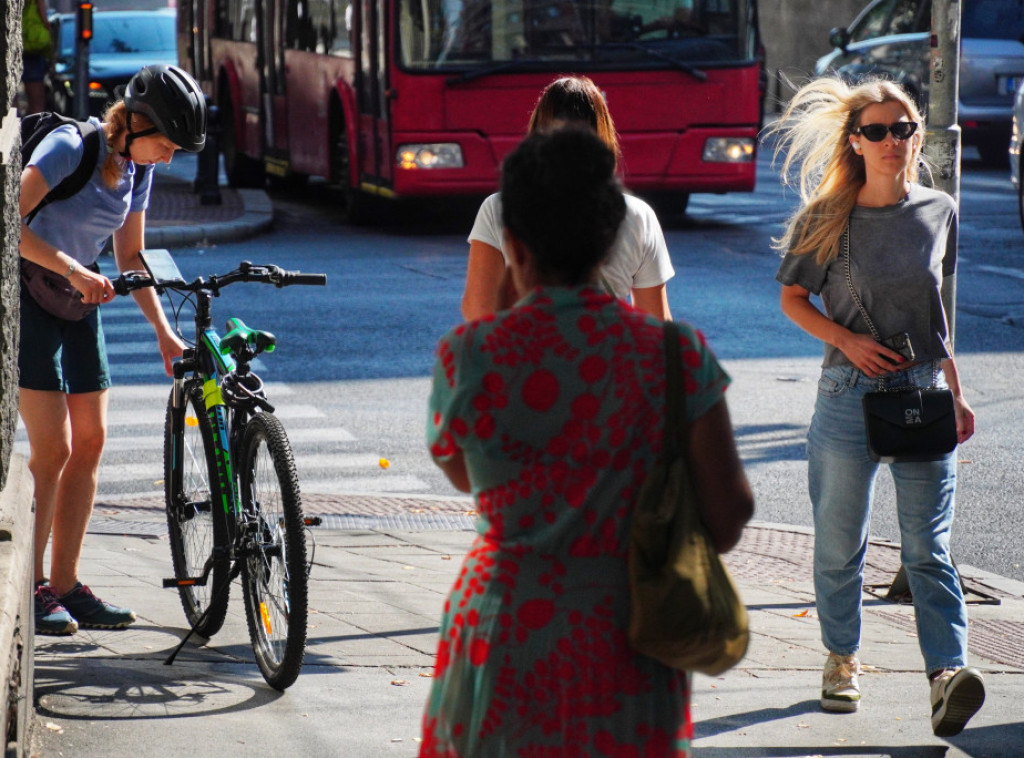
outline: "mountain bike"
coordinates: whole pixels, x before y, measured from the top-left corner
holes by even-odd
[[[166,413],[164,441],[165,502],[174,578],[162,581],[165,588],[177,588],[191,630],[165,662],[170,664],[194,632],[208,639],[220,630],[226,618],[231,582],[241,574],[248,630],[259,669],[269,685],[281,691],[293,684],[302,667],[307,631],[307,582],[313,557],[307,558],[307,522],[303,516],[299,484],[289,440],[266,395],[263,383],[250,366],[256,356],[274,351],[277,341],[272,333],[249,328],[238,318],[229,318],[223,337],[212,324],[212,301],[224,287],[240,282],[261,282],[278,286],[326,284],[326,275],[284,271],[275,265],[256,265],[243,261],[234,271],[186,282],[167,250],[143,250],[144,271],[125,272],[113,281],[117,294],[151,286],[171,300],[176,329],[187,303],[194,308],[194,337],[173,369],[173,382]]]

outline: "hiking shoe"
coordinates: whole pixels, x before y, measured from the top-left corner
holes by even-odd
[[[49,635],[72,635],[78,630],[78,624],[69,612],[63,607],[55,592],[47,583],[39,582],[36,586],[34,592],[34,607],[35,629],[36,634]]]
[[[935,736],[948,737],[959,734],[969,720],[981,707],[985,698],[984,682],[981,675],[976,669],[966,667],[958,669],[945,669],[931,680],[932,726]]]
[[[136,620],[136,615],[133,611],[117,607],[103,601],[94,595],[88,587],[79,582],[68,592],[59,598],[60,602],[74,617],[78,621],[78,625],[83,628],[117,629],[126,627]]]
[[[854,712],[858,710],[860,697],[860,692],[857,677],[860,672],[859,660],[855,654],[846,656],[830,653],[825,663],[822,683],[821,706],[824,710],[834,712]]]

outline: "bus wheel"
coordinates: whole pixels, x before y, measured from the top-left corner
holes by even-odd
[[[341,118],[336,116],[332,121],[331,136],[330,171],[330,179],[343,196],[348,220],[351,225],[360,226],[372,223],[376,218],[375,198],[352,186],[351,179],[351,153],[344,122]]]
[[[224,160],[224,168],[230,185],[234,187],[263,187],[265,180],[265,173],[260,162],[241,153],[238,148],[235,116],[230,98],[225,98],[221,103],[219,109],[222,127],[221,132],[221,149]]]
[[[662,226],[671,226],[685,216],[691,194],[684,192],[677,192],[665,191],[648,194],[645,198],[654,210],[657,215]]]

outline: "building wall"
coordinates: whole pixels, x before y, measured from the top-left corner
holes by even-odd
[[[0,490],[5,486],[17,417],[17,395],[16,358],[19,339],[18,308],[18,247],[20,224],[17,211],[20,170],[20,132],[14,106],[21,75],[21,0],[3,3],[0,19],[0,58],[3,62],[0,78],[0,184]]]

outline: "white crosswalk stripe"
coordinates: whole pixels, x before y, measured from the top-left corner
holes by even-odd
[[[142,498],[163,498],[163,435],[170,380],[165,377],[151,329],[128,298],[119,298],[102,309],[112,380],[108,413],[108,435],[99,474],[98,502],[112,502]],[[396,494],[427,491],[429,485],[417,477],[389,472],[382,456],[343,426],[327,423],[327,415],[314,404],[300,402],[307,397],[286,383],[271,381],[266,384],[267,394],[286,430],[293,449],[302,491],[308,494]],[[14,452],[27,456],[29,449],[25,428],[19,417]]]

